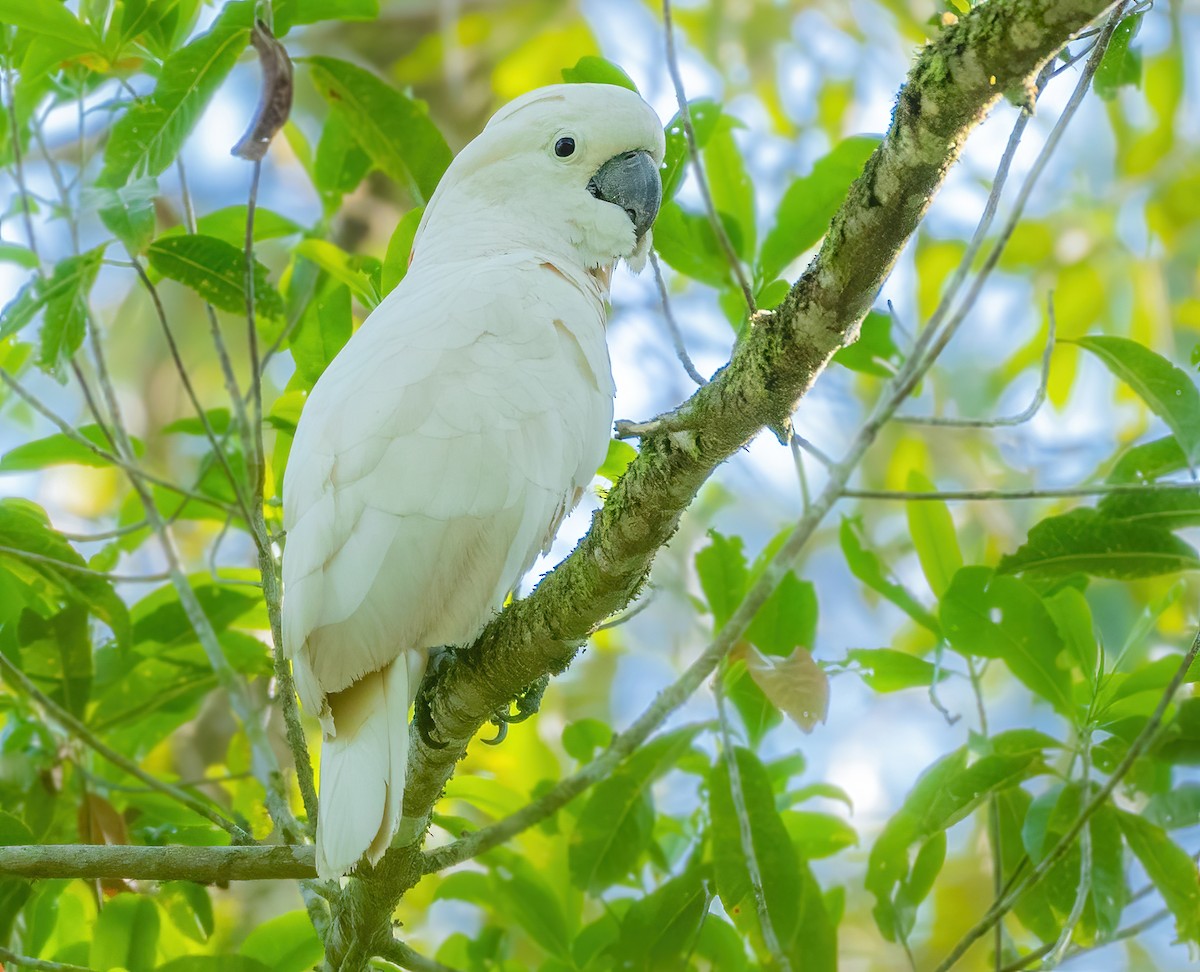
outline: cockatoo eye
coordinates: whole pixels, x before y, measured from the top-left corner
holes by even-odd
[[[555,155],[560,158],[568,158],[575,152],[576,144],[574,139],[570,137],[561,137],[556,142],[554,147]]]

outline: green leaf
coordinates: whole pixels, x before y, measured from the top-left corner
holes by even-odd
[[[649,790],[650,784],[670,769],[688,749],[701,727],[689,726],[660,736],[644,746],[619,769],[595,787],[581,811],[569,849],[568,859],[572,883],[583,890],[601,890],[625,878],[633,869],[650,844],[654,822],[654,809]]]
[[[186,234],[161,238],[149,246],[148,257],[151,265],[157,272],[190,288],[207,302],[220,309],[245,314],[246,298],[245,291],[246,259],[245,250],[217,238],[196,234]],[[269,281],[267,268],[256,260],[254,268],[254,295],[256,312],[264,317],[277,318],[284,316],[283,299]]]
[[[270,972],[270,967],[254,959],[238,955],[190,955],[176,958],[157,967],[156,972]]]
[[[315,83],[334,111],[343,114],[360,145],[382,170],[410,191],[418,204],[427,202],[451,159],[449,147],[421,104],[407,97],[368,71],[342,60],[326,57],[312,57],[307,59]]]
[[[91,28],[79,21],[60,0],[0,0],[0,23],[29,31],[34,34],[53,39],[65,54],[81,51],[99,51],[99,40]]]
[[[1200,943],[1200,877],[1196,862],[1190,855],[1171,840],[1161,828],[1131,813],[1117,810],[1117,817],[1130,849],[1139,860],[1175,918],[1177,935],[1185,942]]]
[[[595,718],[586,718],[570,722],[562,731],[562,744],[566,753],[581,763],[590,761],[597,750],[606,748],[613,740],[613,730],[605,723]]]
[[[720,289],[731,282],[731,269],[707,216],[684,211],[674,200],[663,204],[654,226],[654,245],[662,260],[675,270],[700,282]]]
[[[1028,867],[1028,860],[1021,839],[1021,829],[1031,802],[1031,796],[1019,785],[999,791],[995,796],[1000,842],[1000,852],[1005,882],[1011,881],[1016,873],[1025,873]],[[1054,941],[1059,933],[1059,925],[1049,901],[1045,880],[1027,889],[1014,906],[1014,910],[1021,922],[1043,941]]]
[[[862,322],[857,340],[852,344],[844,347],[835,353],[832,360],[850,370],[888,379],[903,360],[903,356],[891,336],[892,316],[878,311],[870,311]]]
[[[172,881],[161,884],[157,900],[176,928],[187,938],[201,944],[208,941],[214,930],[214,918],[211,898],[207,889],[202,885],[186,881]]]
[[[493,871],[499,908],[511,921],[525,930],[533,940],[550,954],[566,960],[570,959],[570,939],[567,920],[558,896],[534,865],[514,853],[497,849],[490,852],[484,860],[489,863],[494,862]]]
[[[751,262],[755,251],[756,229],[754,188],[745,167],[741,152],[733,136],[733,130],[739,123],[729,115],[723,115],[702,151],[705,170],[714,207],[721,214],[735,251],[744,261]]]
[[[104,251],[102,246],[81,255],[65,259],[57,265],[51,278],[40,288],[40,299],[45,303],[45,312],[41,332],[38,365],[65,382],[65,364],[81,346],[86,332],[89,293],[99,271]]]
[[[847,848],[858,844],[858,833],[842,819],[828,814],[807,811],[785,810],[780,813],[785,827],[800,857],[806,860],[818,859],[832,856]]]
[[[1002,659],[1017,678],[1038,696],[1046,700],[1060,713],[1071,719],[1074,713],[1069,672],[1057,664],[1065,648],[1053,619],[1037,593],[1023,582],[1013,577],[994,574],[988,567],[964,567],[956,573],[941,602],[940,615],[943,631],[953,648],[964,655]]]
[[[314,182],[321,195],[327,213],[336,212],[344,195],[355,190],[372,167],[372,159],[361,147],[346,116],[340,112],[331,112],[325,122],[317,148],[313,171]]]
[[[248,935],[238,950],[241,955],[257,960],[272,972],[305,972],[320,963],[324,951],[306,911],[296,910],[267,920],[257,925]]]
[[[906,503],[906,511],[910,534],[929,586],[936,596],[942,596],[956,571],[964,565],[953,521],[946,504],[938,500],[914,500]],[[918,470],[910,470],[907,481],[907,489],[916,492],[936,492],[936,486]]]
[[[406,275],[412,253],[415,236],[424,212],[424,207],[418,207],[406,213],[398,223],[389,241],[383,264],[381,283],[381,293],[386,296]]]
[[[160,924],[159,912],[151,898],[140,895],[126,894],[116,896],[107,902],[92,928],[92,936],[88,964],[96,968],[109,969],[119,966],[131,972],[151,972],[155,967]]]
[[[746,632],[746,637],[763,652],[772,655],[789,655],[798,645],[810,649],[815,645],[818,616],[818,603],[814,586],[810,582],[801,580],[789,570],[767,600],[758,611]]]
[[[1147,490],[1143,492],[1112,494],[1104,497],[1097,506],[1097,512],[1107,518],[1149,525],[1172,531],[1186,527],[1200,525],[1200,487],[1191,489]]]
[[[620,86],[636,92],[638,89],[626,72],[618,65],[604,58],[591,55],[585,55],[579,59],[573,67],[561,69],[563,81],[570,83],[602,83]]]
[[[289,337],[289,345],[299,373],[311,387],[352,335],[353,324],[350,289],[343,284],[334,281],[332,286],[327,285],[310,301],[298,324]]]
[[[799,858],[776,806],[768,775],[754,753],[738,746],[734,751],[746,813],[744,821],[739,820],[732,794],[728,759],[719,758],[710,778],[712,856],[718,894],[727,912],[743,930],[757,926],[757,910],[741,838],[741,823],[747,824],[759,867],[765,905],[782,948],[796,968],[816,972],[833,972],[837,965],[836,929],[826,910],[820,889],[806,862]]]
[[[1099,808],[1089,821],[1092,861],[1091,886],[1088,904],[1090,908],[1092,923],[1102,937],[1108,938],[1118,929],[1121,915],[1129,899],[1129,891],[1125,874],[1125,857],[1121,830],[1115,809],[1107,803]]]
[[[194,640],[195,634],[173,585],[167,584],[137,602],[131,610],[135,643],[154,642],[163,645],[185,644]],[[189,577],[196,597],[214,629],[220,633],[260,604],[261,598],[243,588],[219,584],[206,572]]]
[[[1115,376],[1130,386],[1143,400],[1171,429],[1190,462],[1200,459],[1200,393],[1186,372],[1142,345],[1126,338],[1106,336],[1092,336],[1079,339],[1075,342],[1098,357]]]
[[[877,692],[886,693],[914,687],[929,687],[934,683],[935,673],[939,682],[950,675],[944,668],[939,670],[934,664],[905,652],[885,648],[881,649],[848,649],[846,658],[858,666],[858,673],[865,683]]]
[[[665,152],[661,176],[662,180],[664,204],[673,198],[683,181],[690,154],[681,115],[678,111],[665,128]],[[703,150],[722,116],[722,107],[717,103],[706,98],[688,102],[689,114],[698,149]],[[656,222],[655,233],[657,237],[658,227]]]
[[[840,545],[851,573],[865,585],[896,605],[914,620],[940,637],[940,627],[935,617],[908,589],[894,580],[878,555],[866,547],[862,535],[862,523],[860,518],[843,518],[839,531]]]
[[[1139,13],[1122,19],[1114,31],[1093,78],[1093,87],[1098,96],[1108,101],[1115,97],[1120,87],[1127,85],[1139,85],[1142,73],[1142,58],[1140,52],[1130,46],[1140,27],[1143,14]]]
[[[685,873],[667,881],[649,894],[634,901],[621,920],[619,939],[607,954],[617,963],[614,967],[631,972],[657,972],[661,970],[683,968],[706,916],[711,899],[699,867],[689,867]]]
[[[27,269],[36,269],[39,265],[38,257],[33,251],[26,247],[10,243],[0,243],[0,262],[16,264]]]
[[[765,237],[759,258],[758,276],[763,279],[772,279],[780,275],[787,266],[821,239],[852,184],[859,176],[865,163],[880,141],[878,137],[856,136],[842,141],[827,155],[816,162],[810,174],[795,180],[784,194],[777,212],[775,224]]]
[[[1150,822],[1166,830],[1176,830],[1200,825],[1200,783],[1192,782],[1178,783],[1172,791],[1153,794],[1150,798],[1142,816]]]
[[[296,247],[295,253],[319,266],[337,280],[347,285],[358,300],[367,308],[374,309],[380,301],[379,285],[382,266],[378,260],[369,256],[349,254],[332,242],[313,238],[306,238]]]
[[[1106,478],[1109,483],[1131,483],[1150,482],[1188,467],[1188,460],[1175,436],[1171,435],[1128,448],[1120,456]]]
[[[154,201],[159,192],[156,179],[147,177],[138,179],[116,189],[104,186],[93,186],[85,190],[85,205],[96,209],[106,228],[135,256],[143,252],[153,238],[155,230],[155,216]]]
[[[1031,529],[1026,542],[1015,553],[1002,557],[998,567],[1000,573],[1055,577],[1081,572],[1096,576],[1117,579],[1130,579],[1162,575],[1200,568],[1200,560],[1192,547],[1168,531],[1159,527],[1133,521],[1110,519],[1095,509],[1081,508],[1066,514],[1045,519]]]
[[[637,455],[637,450],[626,442],[613,438],[609,443],[605,459],[597,471],[597,475],[613,484],[617,481]]]
[[[104,168],[97,182],[101,186],[120,188],[134,175],[157,176],[173,163],[206,106],[247,45],[255,4],[246,0],[237,0],[226,5],[210,30],[167,58],[161,68],[157,85],[150,97],[133,103],[113,128],[105,151]]]
[[[59,464],[73,464],[99,468],[107,467],[110,463],[74,439],[61,432],[50,436],[17,445],[6,453],[0,461],[0,473],[21,472],[41,469]],[[110,449],[111,445],[98,425],[91,424],[77,427],[74,432],[104,449]],[[141,456],[144,452],[144,446],[140,439],[131,438],[136,455]]]
[[[1043,603],[1049,612],[1065,645],[1089,683],[1094,683],[1099,669],[1099,647],[1094,629],[1090,607],[1084,595],[1074,587],[1066,587],[1043,599]]]
[[[278,36],[283,36],[291,27],[328,20],[349,21],[375,21],[379,15],[379,0],[277,0],[274,4],[274,17]]]
[[[715,629],[719,630],[729,618],[744,597],[747,581],[747,569],[742,539],[738,537],[727,537],[711,529],[708,534],[711,540],[710,545],[700,550],[695,557],[695,565],[701,586],[713,616]]]
[[[240,248],[244,245],[246,233],[247,207],[244,203],[225,207],[197,218],[197,234],[215,237]],[[256,206],[254,214],[253,237],[255,242],[295,235],[303,232],[303,227],[289,218],[261,206]]]

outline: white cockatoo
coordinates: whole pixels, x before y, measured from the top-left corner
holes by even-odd
[[[605,338],[607,285],[615,260],[640,269],[650,248],[650,228],[660,204],[664,136],[659,118],[635,92],[606,84],[569,84],[537,89],[503,107],[449,166],[420,221],[407,274],[336,356],[308,396],[296,431],[284,480],[283,638],[301,700],[323,725],[316,869],[322,877],[340,876],[365,856],[373,863],[386,851],[400,825],[408,754],[408,715],[432,648],[471,643],[551,539],[564,515],[577,503],[607,451],[615,393]]]

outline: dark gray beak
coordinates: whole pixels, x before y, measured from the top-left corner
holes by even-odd
[[[597,171],[588,184],[588,190],[597,198],[622,208],[628,215],[634,226],[636,238],[640,241],[655,220],[661,203],[662,189],[658,166],[647,151],[629,151],[610,159]]]

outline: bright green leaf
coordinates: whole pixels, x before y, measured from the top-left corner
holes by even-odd
[[[381,296],[389,293],[405,276],[412,256],[414,239],[424,212],[424,207],[417,207],[407,212],[398,223],[389,241],[382,269],[381,286]]]
[[[213,306],[234,313],[246,313],[246,256],[244,250],[217,238],[195,234],[162,237],[149,246],[148,257],[151,265],[159,274],[184,284]],[[268,318],[280,318],[285,313],[282,298],[269,281],[267,268],[256,260],[254,268],[254,295],[256,313]]]
[[[1117,811],[1118,821],[1131,850],[1141,863],[1176,920],[1176,932],[1184,942],[1200,943],[1200,877],[1196,862],[1190,855],[1171,840],[1161,828],[1131,813]]]
[[[585,55],[579,59],[572,68],[562,68],[563,81],[570,83],[602,83],[620,86],[636,92],[637,87],[625,71],[618,65],[604,58],[591,55]]]
[[[886,693],[914,687],[931,687],[936,675],[938,682],[950,676],[944,668],[939,670],[934,664],[904,652],[885,648],[881,649],[848,649],[847,658],[856,664],[858,673],[865,683],[877,692]]]
[[[942,596],[956,571],[964,564],[953,521],[946,504],[938,500],[914,500],[906,503],[906,513],[911,537],[930,588],[938,598]],[[910,470],[906,489],[916,492],[935,492],[937,487],[917,470]]]
[[[839,541],[848,566],[852,574],[868,587],[896,605],[918,623],[940,636],[940,627],[935,617],[910,591],[893,578],[878,555],[866,547],[862,533],[861,520],[856,518],[843,518],[839,531]]]

